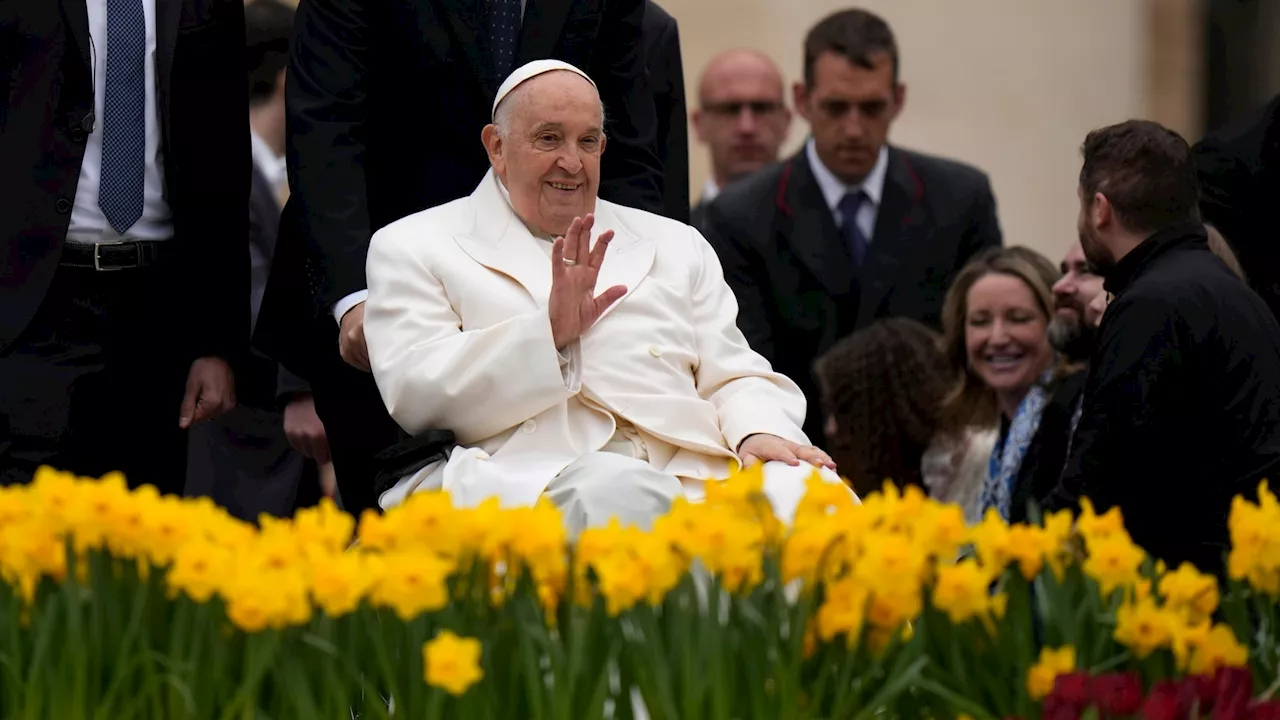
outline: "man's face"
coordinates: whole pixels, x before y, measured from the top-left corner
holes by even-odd
[[[605,146],[599,97],[592,85],[579,75],[566,71],[554,71],[531,79],[503,101],[517,103],[512,111],[505,138],[486,127],[484,138],[495,171],[509,192],[514,210],[523,221],[535,229],[552,236],[564,235],[574,217],[583,217],[594,210],[599,184],[600,159]]]
[[[1080,324],[1085,316],[1087,307],[1102,290],[1103,280],[1099,275],[1094,274],[1085,256],[1080,243],[1074,243],[1066,254],[1060,265],[1063,276],[1052,286],[1055,299],[1055,316],[1071,324]]]
[[[785,105],[782,78],[770,61],[754,53],[738,52],[718,57],[707,69],[700,86],[700,108],[693,113],[694,128],[699,140],[707,145],[710,151],[714,176],[719,183],[727,183],[745,176],[775,161],[789,129],[791,116]]]
[[[871,56],[873,68],[869,69],[858,67],[833,51],[818,56],[814,66],[812,88],[800,83],[795,86],[795,101],[797,109],[810,124],[817,151],[824,165],[845,183],[858,184],[870,173],[887,138],[890,125],[900,112],[905,96],[905,86],[895,84],[893,62],[887,53],[877,53]]]
[[[1074,243],[1063,259],[1060,267],[1063,275],[1052,287],[1055,300],[1055,316],[1051,326],[1051,338],[1055,347],[1077,360],[1091,354],[1094,335],[1090,315],[1090,304],[1102,290],[1103,279],[1092,272],[1080,243]]]
[[[1081,187],[1078,191],[1080,210],[1078,217],[1078,234],[1082,252],[1088,263],[1098,275],[1105,276],[1108,270],[1115,264],[1102,238],[1101,227],[1110,216],[1110,208],[1104,197],[1099,194],[1087,196]]]

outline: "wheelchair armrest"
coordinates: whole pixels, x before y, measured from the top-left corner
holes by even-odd
[[[402,478],[412,474],[432,463],[447,459],[457,443],[454,433],[448,430],[428,430],[418,435],[410,437],[374,455],[374,479],[376,491],[380,494],[391,487]]]

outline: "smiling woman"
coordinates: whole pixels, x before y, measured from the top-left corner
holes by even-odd
[[[1052,351],[1048,330],[1054,306],[1051,288],[1059,275],[1049,260],[1025,247],[994,248],[976,257],[960,273],[948,293],[943,309],[944,347],[960,378],[944,403],[944,416],[952,428],[999,423],[1000,431],[982,490],[982,509],[996,508],[1004,518],[1023,516],[1027,500],[1042,500],[1052,489],[1064,461],[1083,375]]]

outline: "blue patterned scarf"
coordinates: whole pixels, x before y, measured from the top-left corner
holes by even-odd
[[[1006,433],[996,442],[989,461],[988,474],[983,483],[980,499],[982,515],[986,514],[988,508],[996,508],[1002,518],[1007,522],[1010,516],[1014,486],[1024,457],[1037,431],[1044,408],[1049,398],[1048,386],[1054,375],[1055,361],[1030,390],[1019,405]]]

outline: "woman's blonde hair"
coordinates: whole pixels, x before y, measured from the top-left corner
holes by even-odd
[[[998,420],[995,394],[969,366],[966,342],[967,297],[970,290],[981,278],[993,274],[1007,275],[1021,280],[1030,290],[1047,323],[1052,320],[1054,311],[1052,286],[1060,277],[1060,271],[1044,256],[1026,247],[1015,246],[1006,248],[990,248],[971,259],[956,276],[945,296],[942,314],[943,333],[942,350],[957,373],[956,382],[943,401],[942,410],[943,428],[950,432],[958,432],[969,426],[993,426]],[[1064,373],[1066,367],[1060,367],[1055,373],[1055,377]]]

